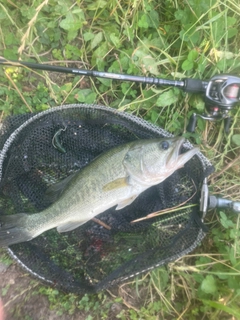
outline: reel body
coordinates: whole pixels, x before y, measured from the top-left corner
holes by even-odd
[[[190,132],[194,132],[196,126],[197,116],[205,120],[211,121],[224,120],[224,124],[225,132],[228,134],[231,123],[230,111],[239,103],[240,97],[240,78],[235,76],[225,74],[221,74],[213,77],[208,83],[205,88],[205,99],[206,113],[202,114],[202,115],[194,113],[191,117],[187,129]]]

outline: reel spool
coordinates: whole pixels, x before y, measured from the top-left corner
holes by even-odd
[[[8,250],[11,256],[26,270],[39,279],[64,291],[83,294],[96,292],[124,281],[139,274],[165,264],[191,252],[204,238],[206,230],[204,224],[199,202],[204,179],[213,171],[212,163],[200,152],[162,183],[145,191],[130,205],[118,211],[112,208],[97,216],[97,220],[91,220],[77,229],[60,235],[55,229],[46,232],[31,241],[10,246]],[[23,212],[31,214],[46,208],[48,204],[44,202],[44,195],[48,187],[83,167],[101,153],[117,145],[134,140],[162,137],[171,137],[172,135],[164,130],[133,115],[102,106],[77,104],[56,107],[40,113],[15,116],[7,118],[1,126],[0,137],[0,214],[12,214]],[[192,148],[191,143],[185,142],[183,151]]]

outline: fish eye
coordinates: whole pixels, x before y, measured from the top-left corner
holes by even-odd
[[[167,150],[169,147],[169,142],[168,141],[165,141],[161,142],[161,147],[163,150]]]

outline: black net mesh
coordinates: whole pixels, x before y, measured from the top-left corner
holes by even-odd
[[[9,249],[10,254],[26,269],[34,275],[48,283],[52,284],[65,291],[77,293],[95,292],[178,258],[194,249],[200,242],[205,234],[198,206],[202,181],[212,170],[211,163],[199,152],[181,169],[177,171],[162,183],[145,191],[130,205],[116,212],[114,207],[96,217],[103,223],[91,220],[73,231],[61,234],[54,229],[48,231],[29,242],[13,245]],[[24,212],[31,214],[42,210],[48,206],[44,196],[48,187],[83,167],[102,152],[115,146],[132,140],[171,136],[169,133],[137,117],[108,108],[94,105],[71,105],[54,108],[38,114],[32,114],[10,117],[2,124],[0,135],[0,172],[1,176],[0,191],[0,214],[10,214]],[[137,222],[131,222],[157,211],[176,207],[184,203],[184,207],[157,217]],[[186,143],[183,148],[191,149],[190,143]]]

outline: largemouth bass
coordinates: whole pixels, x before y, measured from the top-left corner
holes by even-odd
[[[0,216],[0,246],[6,246],[30,240],[50,229],[55,228],[60,232],[65,232],[70,231],[85,223],[97,215],[112,207],[116,206],[116,210],[121,209],[130,204],[144,191],[150,187],[159,184],[168,177],[176,170],[180,168],[198,152],[198,148],[194,148],[180,155],[180,149],[184,142],[184,138],[166,138],[162,139],[139,140],[120,145],[103,153],[91,162],[85,167],[62,181],[52,186],[49,191],[55,201],[46,209],[38,213],[32,214],[19,213],[19,214]]]

